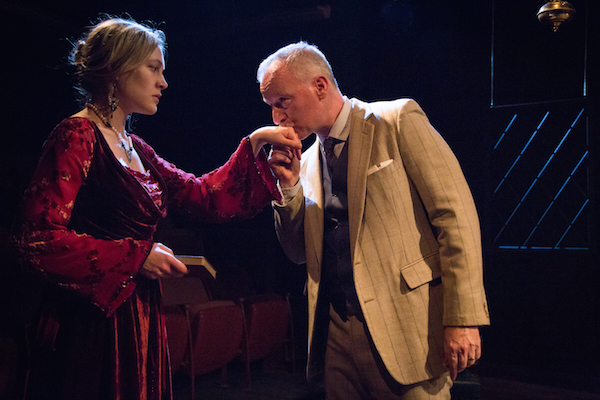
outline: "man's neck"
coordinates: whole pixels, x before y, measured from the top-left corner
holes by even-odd
[[[315,133],[323,140],[327,138],[344,105],[344,97],[338,92],[331,98],[331,104],[329,107],[330,113],[329,111],[330,118],[325,126],[318,132]]]

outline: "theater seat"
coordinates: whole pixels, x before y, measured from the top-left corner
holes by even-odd
[[[164,310],[173,372],[182,369],[191,376],[191,398],[194,398],[194,377],[221,368],[221,384],[226,385],[226,365],[238,355],[243,331],[242,311],[234,301],[214,301],[209,289],[217,273],[204,256],[176,256],[188,267],[189,273],[182,278],[162,280]]]
[[[266,293],[247,297],[240,299],[240,303],[244,316],[244,335],[241,346],[241,357],[246,365],[246,388],[251,389],[251,380],[250,363],[259,360],[264,360],[278,348],[283,345],[288,333],[290,322],[290,310],[288,301],[278,294],[272,293]],[[294,345],[292,342],[292,350]]]

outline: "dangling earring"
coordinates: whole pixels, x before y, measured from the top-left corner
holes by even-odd
[[[111,113],[111,118],[113,118],[113,114],[116,109],[117,109],[119,101],[118,102],[117,89],[117,84],[116,80],[113,84],[111,93],[109,93],[108,98],[108,103]]]

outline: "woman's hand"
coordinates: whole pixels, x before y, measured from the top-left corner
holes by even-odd
[[[173,251],[161,243],[155,243],[149,255],[139,271],[141,274],[150,279],[177,277],[181,277],[188,273],[187,267],[175,257]]]
[[[255,157],[258,155],[261,149],[265,144],[269,144],[280,147],[287,147],[291,149],[299,160],[301,155],[302,144],[296,133],[292,127],[272,126],[266,126],[258,129],[251,133],[249,137]]]

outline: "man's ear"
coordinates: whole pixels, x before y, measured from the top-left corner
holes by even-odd
[[[317,95],[320,100],[324,99],[327,95],[329,88],[329,83],[328,79],[324,76],[319,76],[314,79],[314,86],[316,90]]]

